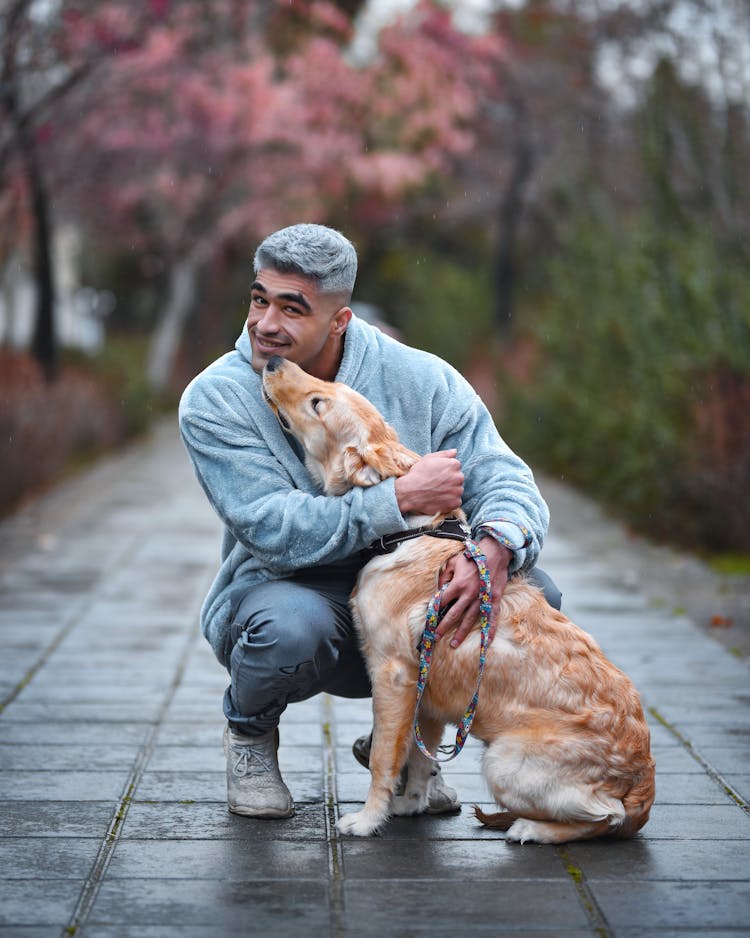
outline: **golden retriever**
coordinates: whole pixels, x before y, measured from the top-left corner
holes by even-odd
[[[472,733],[485,743],[483,773],[500,812],[489,815],[475,808],[479,820],[506,833],[506,839],[519,842],[559,843],[603,836],[630,837],[647,822],[655,790],[649,733],[638,694],[627,676],[606,658],[593,638],[548,604],[539,590],[520,575],[510,578],[501,599],[498,626],[487,657]],[[372,683],[374,728],[370,758],[371,784],[363,809],[339,818],[339,831],[364,837],[377,832],[391,815],[424,813],[435,765],[415,746],[413,737],[418,669],[418,643],[425,625],[426,606],[436,590],[440,571],[450,557],[463,549],[461,542],[424,536],[403,543],[390,553],[374,557],[362,569],[352,599],[352,609]],[[273,358],[263,373],[264,394],[281,421],[304,446],[307,466],[326,494],[341,495],[355,485],[366,486],[406,472],[419,457],[401,445],[395,432],[368,401],[346,385],[320,381],[285,359]],[[431,753],[439,745],[446,723],[458,724],[477,686],[480,632],[477,628],[455,649],[445,639],[435,644],[429,679],[419,712],[421,734]],[[393,795],[402,769],[408,761],[407,786],[402,795]],[[424,517],[409,519],[415,527],[425,523]]]

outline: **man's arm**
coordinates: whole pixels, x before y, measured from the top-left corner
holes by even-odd
[[[316,494],[312,481],[307,491],[299,487],[305,480],[292,478],[290,467],[282,464],[252,425],[224,413],[219,416],[202,407],[183,408],[180,423],[181,433],[198,478],[212,506],[234,538],[266,566],[281,574],[316,564],[335,562],[350,556],[380,536],[406,527],[396,499],[393,479],[369,488],[355,488],[344,496],[330,497]],[[301,465],[297,463],[300,474],[304,476]]]
[[[410,513],[427,515],[447,514],[458,509],[461,505],[464,486],[464,476],[455,449],[428,454],[415,463],[407,474],[395,480],[395,490],[398,504],[403,516]]]
[[[451,447],[461,455],[461,473],[463,477],[462,506],[467,515],[487,561],[493,596],[492,635],[496,627],[499,605],[510,574],[534,565],[546,533],[549,514],[529,468],[501,439],[489,413],[476,396],[469,392],[467,406],[460,420],[449,426],[438,425],[434,441],[442,448]],[[461,553],[453,557],[441,574],[441,586],[447,583],[442,602],[445,612],[437,631],[438,638],[454,630],[451,646],[459,645],[477,624],[479,609],[479,576],[475,562]],[[428,492],[432,481],[425,471],[433,468],[425,459],[420,461],[425,472],[424,489]]]

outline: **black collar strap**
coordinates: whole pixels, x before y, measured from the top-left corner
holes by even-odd
[[[393,552],[402,542],[423,536],[429,536],[456,540],[464,542],[471,534],[470,528],[460,519],[452,517],[444,520],[436,527],[423,526],[382,536],[362,551],[364,557],[367,561],[373,557]]]

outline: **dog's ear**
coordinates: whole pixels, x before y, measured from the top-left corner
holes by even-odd
[[[397,439],[385,442],[366,445],[363,455],[366,462],[378,473],[381,478],[398,477],[404,475],[418,459],[417,455],[401,446]]]
[[[374,485],[382,479],[388,479],[404,475],[412,467],[419,457],[401,445],[398,440],[390,441],[382,443],[367,443],[359,449],[350,447],[352,471],[356,474],[348,476],[354,480],[354,485]],[[365,482],[358,481],[358,477],[370,480]]]
[[[380,482],[382,478],[378,472],[366,459],[364,454],[354,447],[348,447],[344,450],[343,459],[343,466],[345,477],[354,485],[368,487]]]

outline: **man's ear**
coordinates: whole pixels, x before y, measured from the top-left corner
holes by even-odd
[[[331,321],[331,332],[335,335],[343,334],[346,330],[353,314],[351,308],[345,306],[339,309],[333,317]]]
[[[369,487],[382,481],[380,474],[366,461],[362,453],[354,447],[348,447],[344,450],[343,457],[343,467],[346,479],[350,481],[354,485],[365,487]]]

